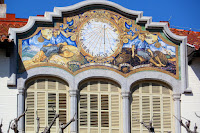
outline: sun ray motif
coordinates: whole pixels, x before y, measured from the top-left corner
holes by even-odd
[[[112,55],[118,47],[118,42],[115,40],[119,40],[119,30],[116,25],[112,22],[106,19],[100,18],[101,19],[94,18],[92,18],[88,20],[82,25],[81,30],[83,34],[79,34],[79,40],[82,40],[82,46],[84,46],[84,54],[87,55],[95,57],[100,57],[104,58],[112,56]]]

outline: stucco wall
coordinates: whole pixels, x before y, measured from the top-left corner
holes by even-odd
[[[188,71],[189,83],[189,87],[192,91],[192,94],[182,94],[181,99],[181,113],[182,117],[186,118],[190,120],[191,120],[191,124],[190,129],[194,130],[194,124],[196,123],[198,127],[198,132],[200,132],[200,118],[197,118],[195,114],[195,111],[199,116],[200,114],[200,58],[194,58],[191,64],[191,65],[188,66]],[[182,129],[182,133],[186,133],[186,131],[183,127]],[[185,120],[183,118],[184,122],[185,124]]]
[[[7,83],[9,72],[9,57],[6,57],[5,50],[0,49],[0,122],[3,117],[3,132],[7,132],[7,131],[9,124],[10,120],[16,118],[17,114],[17,93],[18,93],[17,89],[13,88],[9,88],[7,87]],[[9,132],[12,133],[12,131]]]

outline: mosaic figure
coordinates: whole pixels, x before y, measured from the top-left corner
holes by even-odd
[[[131,46],[132,45],[131,47],[132,51],[132,57],[134,58],[136,55],[140,60],[141,62],[148,61],[152,63],[156,66],[158,67],[167,66],[163,64],[162,63],[159,57],[156,53],[153,53],[152,50],[151,50],[149,45],[145,40],[146,35],[144,34],[139,34],[138,37],[138,39],[136,39],[132,42]],[[135,52],[136,50],[136,54]]]
[[[69,60],[70,62],[70,57],[74,56],[79,54],[77,49],[76,44],[70,42],[70,39],[65,37],[65,32],[58,29],[52,29],[52,35],[48,35],[51,33],[48,33],[48,34],[42,30],[39,32],[38,37],[40,34],[40,37],[34,38],[34,37],[29,40],[29,43],[34,41],[30,41],[33,40],[38,43],[38,41],[41,41],[41,36],[45,36],[46,38],[43,38],[42,43],[43,41],[43,45],[40,49],[30,60],[26,60],[22,63],[26,64],[24,65],[31,64],[42,62],[53,62],[58,63],[60,62],[66,64]],[[39,46],[40,45],[32,44],[33,45],[38,48],[34,48],[38,50]],[[48,37],[46,37],[47,35]],[[24,43],[26,43],[25,41]],[[50,40],[47,40],[48,39]]]

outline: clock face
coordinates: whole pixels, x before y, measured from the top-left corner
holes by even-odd
[[[100,57],[104,58],[109,57],[115,54],[117,50],[120,46],[120,39],[119,30],[117,26],[112,22],[106,19],[100,18],[95,18],[87,20],[82,26],[81,26],[79,34],[79,41],[81,45],[83,54],[86,55],[93,57]]]

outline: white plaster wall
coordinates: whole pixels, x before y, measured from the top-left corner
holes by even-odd
[[[194,124],[196,123],[198,127],[198,132],[200,132],[200,118],[196,117],[195,112],[200,116],[200,58],[198,57],[199,58],[194,58],[191,65],[188,66],[188,71],[189,87],[192,91],[192,94],[182,94],[181,99],[181,116],[186,118],[190,120],[191,120],[191,124],[190,129],[194,130]],[[182,129],[182,133],[186,133],[186,131],[183,127]],[[185,121],[183,118],[182,121],[183,119],[185,123]]]
[[[13,89],[9,89],[7,86],[7,82],[9,73],[9,57],[6,57],[5,50],[4,52],[1,48],[0,51],[0,122],[3,117],[3,133],[6,133],[9,125],[10,120],[16,118],[17,114],[17,93],[18,93],[17,89],[11,88]],[[12,133],[12,131],[9,132]]]

